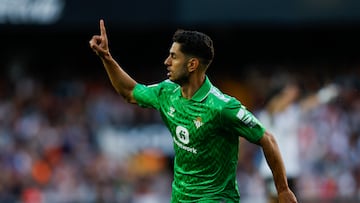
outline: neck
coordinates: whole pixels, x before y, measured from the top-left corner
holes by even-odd
[[[193,75],[189,77],[189,81],[185,84],[184,83],[181,87],[182,96],[187,99],[191,99],[192,97],[201,86],[204,83],[205,79],[205,74],[204,74],[197,76]]]

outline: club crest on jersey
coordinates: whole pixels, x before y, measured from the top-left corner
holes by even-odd
[[[197,129],[201,127],[203,124],[201,117],[198,117],[194,120],[193,121]]]

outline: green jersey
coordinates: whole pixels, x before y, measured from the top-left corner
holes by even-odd
[[[211,84],[207,76],[204,83],[191,99],[187,99],[182,96],[180,86],[168,80],[152,85],[146,86],[141,84],[137,84],[133,92],[134,97],[139,105],[143,107],[155,108],[160,112],[163,120],[170,131],[173,139],[175,155],[174,166],[174,179],[172,185],[172,197],[171,202],[217,202],[221,201],[230,202],[239,202],[239,198],[238,186],[236,180],[236,172],[238,161],[238,152],[239,136],[243,137],[251,142],[256,143],[264,135],[264,128],[260,122],[236,99],[225,94]]]

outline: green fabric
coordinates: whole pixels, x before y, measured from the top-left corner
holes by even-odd
[[[181,96],[181,91],[180,86],[168,80],[162,82],[154,85],[147,86],[140,84],[136,85],[133,94],[138,104],[143,107],[148,107],[158,109],[166,125],[170,131],[173,139],[175,155],[174,170],[174,180],[172,184],[172,202],[239,202],[239,194],[236,179],[236,173],[238,154],[239,135],[252,142],[257,142],[263,136],[264,128],[258,120],[236,99],[220,92],[217,88],[213,86],[207,77],[204,83],[191,99],[186,99]]]

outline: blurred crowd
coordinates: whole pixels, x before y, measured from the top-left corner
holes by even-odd
[[[158,121],[157,114],[148,110],[144,110],[125,104],[123,100],[113,92],[108,83],[91,82],[78,80],[60,81],[49,83],[29,77],[24,77],[15,81],[1,80],[0,89],[0,203],[10,202],[38,203],[45,202],[55,203],[60,202],[140,202],[141,195],[146,195],[150,189],[158,191],[166,189],[164,197],[168,197],[171,183],[167,178],[167,161],[163,153],[152,149],[140,156],[141,152],[134,153],[121,160],[107,154],[99,144],[102,135],[98,133],[105,128],[119,129],[128,128],[135,128]],[[159,183],[159,189],[154,184],[152,175],[158,175],[164,173],[161,177],[165,178],[165,183]],[[149,170],[141,165],[148,165]],[[123,149],[118,148],[119,155]],[[126,143],[127,146],[134,143]]]
[[[341,202],[345,203],[358,202],[360,198],[360,163],[358,157],[360,153],[360,81],[358,75],[345,73],[336,74],[335,77],[315,76],[310,72],[303,74],[291,74],[285,72],[262,75],[257,74],[256,78],[264,81],[257,84],[267,84],[267,91],[264,95],[264,102],[256,108],[254,112],[267,129],[273,133],[277,139],[287,170],[289,184],[296,193],[301,202]],[[260,150],[246,143],[240,160],[239,183],[243,188],[242,196],[248,196],[246,202],[277,202],[273,198],[276,194],[270,170],[266,170],[266,165]],[[249,185],[246,180],[258,180]],[[243,157],[252,157],[248,160]],[[247,163],[252,165],[245,167]]]
[[[159,115],[156,111],[139,107],[125,103],[123,99],[117,95],[106,78],[89,80],[83,78],[51,81],[29,76],[23,76],[15,80],[5,77],[0,80],[0,203],[98,203],[102,202],[153,203],[169,202],[171,188],[173,155],[170,136],[162,123]],[[302,112],[296,121],[296,144],[298,148],[299,168],[294,186],[300,202],[355,202],[360,200],[360,81],[357,74],[346,74],[319,80],[310,77],[306,74],[291,74],[301,81],[301,95],[293,102],[299,102],[303,98],[318,94],[320,90],[330,84],[334,84],[339,89],[338,94],[325,102],[318,102],[315,108]],[[260,166],[263,158],[258,146],[241,141],[238,180],[243,203],[266,203],[268,198],[266,179],[260,171]],[[229,85],[219,82],[219,89],[228,88],[228,92],[236,95],[241,91],[239,99],[245,103],[252,103],[248,106],[257,116],[266,109],[267,99],[272,89],[279,86],[279,74],[271,73],[247,72],[246,79],[233,77],[234,81],[243,81]],[[293,114],[288,114],[289,120]],[[273,114],[274,121],[277,114]],[[288,122],[283,122],[284,127]]]

